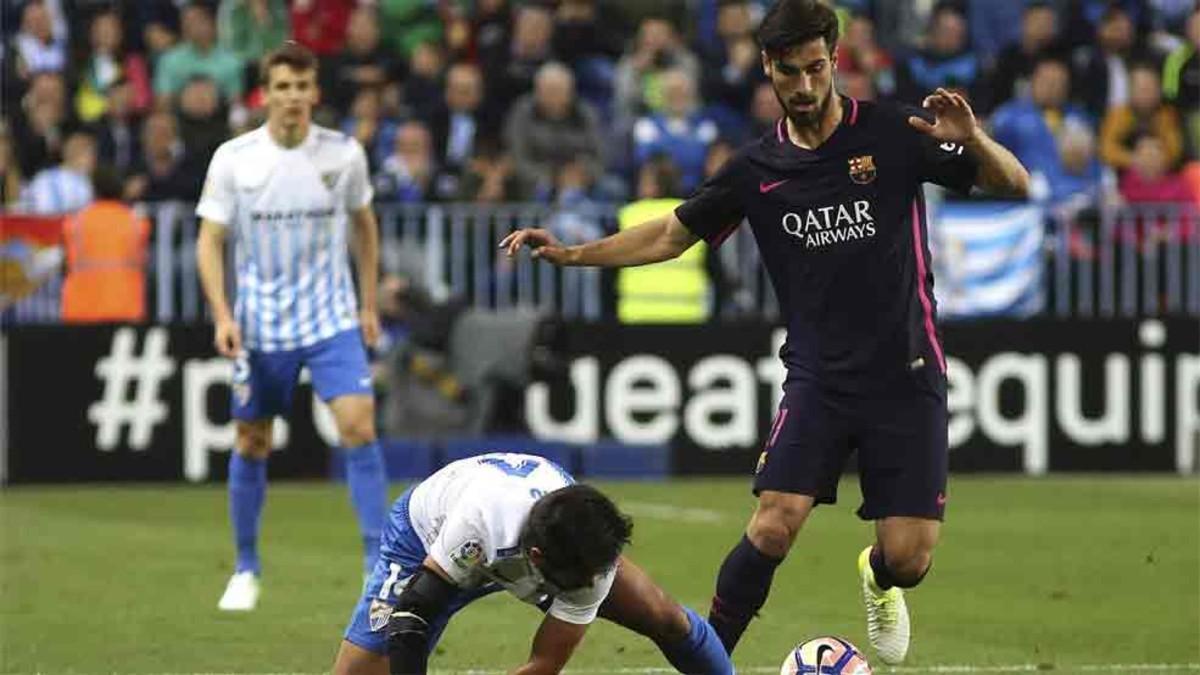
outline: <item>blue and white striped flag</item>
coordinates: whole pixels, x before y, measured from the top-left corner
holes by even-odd
[[[1044,213],[1040,207],[1025,204],[973,203],[945,203],[937,214],[932,241],[937,279],[935,289],[940,315],[944,318],[960,318],[994,316],[1026,317],[1041,311],[1045,301],[1043,278],[1044,262]]]

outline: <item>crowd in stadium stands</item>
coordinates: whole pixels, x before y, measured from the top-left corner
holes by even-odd
[[[295,39],[321,55],[323,101],[318,121],[357,137],[367,149],[379,201],[619,201],[654,192],[686,197],[734,147],[769,129],[781,111],[763,72],[753,34],[766,0],[544,0],[221,0],[217,2],[78,0],[0,0],[6,17],[2,59],[4,115],[0,144],[0,198],[7,209],[47,213],[74,211],[93,200],[89,175],[98,164],[120,172],[126,201],[196,200],[211,153],[225,139],[261,123],[263,115],[256,60],[285,39]],[[1195,0],[1048,0],[1024,2],[903,0],[840,0],[839,88],[860,100],[886,96],[917,104],[937,86],[965,92],[1000,142],[1013,150],[1035,177],[1035,199],[1067,211],[1106,202],[1195,201],[1200,193],[1200,16]]]

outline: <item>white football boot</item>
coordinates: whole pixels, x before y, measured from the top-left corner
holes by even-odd
[[[862,595],[866,610],[868,635],[871,645],[884,663],[891,665],[901,664],[907,655],[910,639],[910,622],[902,588],[894,587],[884,591],[880,590],[876,584],[870,561],[871,546],[861,552],[857,562],[861,585]]]
[[[242,571],[232,575],[218,604],[218,609],[224,611],[250,611],[255,609],[260,593],[260,583],[257,575],[250,571]]]

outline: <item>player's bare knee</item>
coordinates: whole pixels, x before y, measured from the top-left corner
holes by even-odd
[[[756,514],[747,530],[747,535],[753,545],[761,552],[774,558],[784,558],[789,551],[799,529],[798,525],[793,527],[784,519],[776,514]]]
[[[235,451],[241,455],[260,460],[267,459],[271,449],[271,430],[269,426],[264,429],[260,425],[238,424],[236,431]]]
[[[374,423],[368,416],[364,418],[351,420],[339,425],[339,435],[342,446],[348,448],[355,448],[373,442],[376,438]]]
[[[673,643],[687,638],[691,627],[688,617],[681,606],[664,595],[664,602],[657,603],[652,614],[652,620],[655,627],[656,640],[667,643]]]

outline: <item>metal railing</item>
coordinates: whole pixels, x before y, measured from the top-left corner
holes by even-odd
[[[496,248],[503,236],[517,227],[547,227],[568,243],[590,240],[616,230],[616,204],[581,204],[566,210],[543,204],[377,204],[385,266],[390,250],[416,251],[425,283],[436,297],[458,296],[481,308],[536,307],[569,319],[593,321],[611,318],[599,269],[557,268],[522,255],[509,261]],[[1178,314],[1200,317],[1200,212],[1191,204],[1095,209],[1096,218],[1049,217],[1044,282],[1049,299],[1042,313],[1060,317],[1124,317]],[[166,202],[140,205],[153,222],[147,289],[151,319],[161,322],[202,320],[207,314],[196,271],[195,246],[197,223],[190,204]],[[723,316],[778,318],[779,310],[750,229],[742,226],[718,251],[719,263],[738,288],[736,301],[726,303]],[[5,320],[20,323],[57,322],[60,279],[54,279],[8,312]]]

